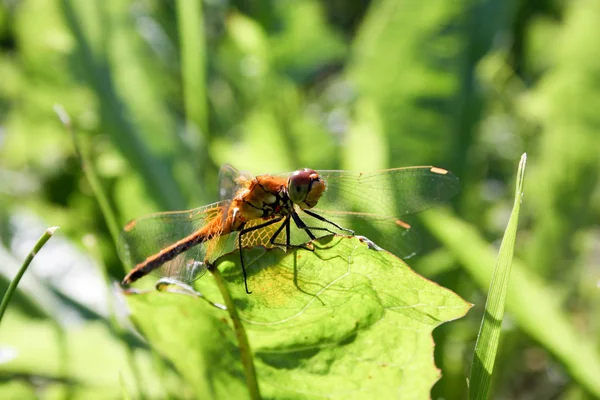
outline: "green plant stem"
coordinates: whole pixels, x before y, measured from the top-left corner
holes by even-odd
[[[103,190],[99,180],[94,170],[85,153],[81,150],[81,146],[76,133],[74,131],[69,115],[61,105],[55,105],[54,110],[58,116],[66,130],[71,135],[75,150],[83,171],[94,193],[106,222],[111,236],[116,248],[117,246],[120,230],[115,213],[110,205],[107,197]]]
[[[257,380],[256,372],[248,339],[244,328],[232,298],[223,279],[221,274],[216,266],[211,266],[210,270],[215,280],[223,298],[233,324],[239,347],[245,376],[247,385],[251,399],[257,400],[261,398]]]
[[[11,282],[4,296],[0,305],[0,323],[12,296],[16,289],[21,279],[34,257],[59,227],[55,226],[49,228],[44,232],[28,255],[25,259],[21,267],[17,273],[15,277]]]

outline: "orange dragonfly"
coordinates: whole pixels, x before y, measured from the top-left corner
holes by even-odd
[[[324,236],[337,234],[354,236],[354,231],[345,227],[363,222],[364,234],[369,237],[368,243],[377,244],[406,259],[415,253],[418,240],[409,224],[399,219],[448,200],[459,191],[458,178],[446,170],[432,166],[399,168],[373,172],[317,171],[307,168],[284,174],[252,176],[240,173],[229,165],[225,165],[219,175],[220,201],[206,206],[185,211],[157,213],[133,220],[126,225],[120,239],[119,248],[122,258],[132,268],[121,283],[127,285],[150,273],[188,283],[202,276],[210,263],[223,254],[238,248],[246,292],[250,294],[242,249],[256,246],[292,248],[311,248],[306,243]]]

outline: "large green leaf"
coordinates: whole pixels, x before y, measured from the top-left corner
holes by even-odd
[[[257,248],[244,252],[249,273],[248,284],[252,294],[245,294],[238,252],[224,257],[217,265],[228,286],[250,342],[262,395],[267,398],[305,398],[326,396],[330,398],[363,398],[378,395],[407,398],[428,398],[430,389],[440,375],[433,362],[433,342],[430,331],[443,322],[461,317],[471,306],[457,295],[416,274],[403,262],[388,252],[372,250],[367,244],[356,238],[329,237],[314,243],[315,251],[301,250],[287,252]],[[237,343],[226,312],[213,307],[201,299],[169,293],[150,292],[142,295],[127,296],[133,311],[132,317],[150,343],[170,360],[186,379],[199,388],[198,396],[218,398],[238,393],[244,381]],[[210,277],[206,277],[197,284],[211,298]]]
[[[245,393],[244,380],[233,330],[228,325],[227,314],[219,311],[206,303],[193,297],[155,291],[127,297],[132,310],[132,319],[155,349],[172,361],[175,367],[194,390],[196,398],[237,398]]]

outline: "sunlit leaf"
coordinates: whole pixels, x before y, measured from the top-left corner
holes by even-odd
[[[268,398],[328,397],[333,398],[362,397],[366,394],[410,398],[428,398],[431,387],[440,375],[433,362],[433,344],[431,330],[443,322],[462,317],[470,305],[453,293],[419,276],[398,258],[384,251],[375,251],[358,239],[334,238],[329,237],[316,242],[314,251],[300,250],[285,254],[280,250],[267,251],[259,247],[243,253],[248,264],[250,295],[245,294],[238,253],[231,254],[218,262],[219,269],[227,281],[250,342],[262,395]],[[233,393],[224,390],[238,390],[243,381],[236,342],[227,322],[228,314],[211,306],[204,301],[193,297],[163,293],[150,293],[140,296],[128,296],[133,309],[133,318],[151,344],[161,351],[187,379],[199,386],[200,394],[207,395],[206,386],[213,388],[213,398]]]
[[[132,319],[147,339],[156,350],[170,360],[178,371],[194,390],[196,398],[237,398],[245,392],[243,373],[239,360],[239,353],[236,346],[235,335],[229,324],[227,313],[210,306],[207,302],[188,296],[154,291],[143,294],[127,296],[132,312]]]

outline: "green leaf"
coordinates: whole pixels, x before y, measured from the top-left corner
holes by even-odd
[[[503,238],[491,283],[486,304],[485,311],[475,349],[470,379],[470,398],[475,399],[487,399],[498,347],[499,343],[511,268],[516,238],[521,201],[523,197],[523,184],[526,160],[526,154],[522,154],[518,170],[514,206]]]
[[[235,335],[230,326],[227,313],[211,306],[206,302],[190,296],[153,291],[142,294],[128,296],[127,300],[131,308],[133,321],[158,352],[171,361],[180,374],[194,390],[196,398],[208,399],[213,398],[238,398],[246,393],[244,377],[235,340]]]
[[[233,297],[251,346],[262,396],[266,398],[309,398],[313,397],[350,398],[378,395],[389,397],[428,398],[431,387],[440,375],[433,363],[433,344],[431,330],[442,323],[463,316],[470,306],[457,295],[416,274],[404,262],[387,252],[373,250],[357,238],[328,237],[314,243],[314,252],[302,249],[289,252],[259,248],[244,251],[249,276],[248,283],[252,295],[245,294],[242,273],[239,267],[239,253],[233,253],[219,260],[217,265]],[[152,293],[128,297],[133,319],[149,342],[169,359],[186,379],[198,388],[197,397],[216,398],[237,393],[244,382],[239,352],[226,312],[212,307],[201,299],[167,293]],[[209,297],[217,295],[210,278],[206,277],[196,284]]]

